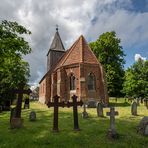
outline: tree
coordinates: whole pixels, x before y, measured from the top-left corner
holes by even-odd
[[[107,32],[102,34],[95,42],[91,42],[90,45],[90,46],[92,50],[95,54],[98,59],[103,66],[105,70],[106,74],[107,83],[108,91],[109,95],[112,96],[117,97],[122,95],[122,92],[121,92],[124,79],[124,73],[123,64],[125,63],[124,58],[124,53],[122,50],[122,46],[120,46],[120,38],[119,40],[116,36],[116,34],[113,30],[112,32]]]
[[[29,75],[29,64],[23,60],[22,56],[27,54],[31,52],[31,48],[30,48],[28,43],[23,37],[23,35],[31,34],[31,32],[24,27],[20,25],[16,22],[12,22],[4,20],[0,24],[0,70],[0,100],[2,103],[2,100],[8,100],[12,99],[12,96],[10,94],[10,90],[13,88],[17,88],[20,83],[22,82],[26,84],[26,86],[28,81]]]
[[[132,97],[148,97],[148,60],[146,61],[141,60],[143,59],[139,59],[138,61],[134,63],[131,67],[126,70],[125,75],[125,81],[123,85],[123,92],[127,95],[125,96]]]

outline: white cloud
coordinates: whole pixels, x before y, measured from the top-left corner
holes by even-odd
[[[135,54],[135,61],[139,61],[137,60],[141,59],[145,61],[146,59],[146,57],[143,57],[139,54]]]
[[[131,0],[68,0],[56,0],[52,1],[46,0],[34,0],[36,1],[28,0],[4,0],[6,1],[0,0],[0,20],[6,19],[13,20],[18,22],[30,30],[31,30],[32,34],[28,40],[33,50],[31,54],[24,57],[30,63],[31,74],[30,83],[37,83],[46,72],[46,54],[50,46],[51,39],[52,39],[55,32],[55,25],[58,24],[60,34],[66,48],[66,49],[70,47],[73,42],[77,39],[79,35],[83,34],[86,38],[92,41],[97,39],[100,34],[104,32],[109,31],[115,30],[117,32],[117,36],[122,39],[122,45],[127,48],[130,48],[138,43],[140,49],[140,45],[147,42],[148,38],[147,21],[148,23],[148,13],[135,12],[127,10],[126,8],[132,8],[133,6]]]

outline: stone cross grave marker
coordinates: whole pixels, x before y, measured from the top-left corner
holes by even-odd
[[[86,103],[84,103],[83,106],[82,118],[85,118],[83,119],[88,118],[88,114],[86,110]]]
[[[103,117],[104,116],[103,113],[103,104],[100,102],[98,102],[96,106],[97,110],[97,113],[98,117]]]
[[[53,97],[53,101],[55,102],[48,102],[47,106],[50,107],[54,107],[54,113],[53,126],[53,130],[54,132],[58,132],[59,131],[58,124],[58,113],[59,107],[64,107],[65,106],[64,102],[59,102],[59,98],[61,98],[57,95]]]
[[[74,130],[78,131],[79,129],[80,131],[78,121],[78,112],[77,108],[78,106],[82,106],[83,104],[82,100],[78,101],[77,102],[77,97],[78,96],[74,95],[72,97],[72,101],[74,102],[69,102],[68,100],[67,105],[67,107],[71,107],[72,106],[73,107],[73,111],[74,123]]]
[[[131,114],[135,116],[137,115],[137,103],[134,101],[131,106]]]
[[[13,117],[10,119],[11,123],[10,124],[11,128],[20,128],[22,125],[23,120],[21,118],[21,112],[22,102],[23,94],[28,94],[28,96],[31,92],[31,90],[30,89],[26,90],[22,88],[24,88],[24,84],[22,84],[21,86],[20,84],[20,89],[14,89],[13,88],[12,93],[17,94],[18,94],[17,105],[16,103],[15,113],[14,117]]]
[[[55,96],[54,97],[54,102],[48,102],[47,106],[50,107],[54,107],[54,114],[53,127],[53,131],[57,132],[59,131],[58,124],[58,108],[61,107],[69,107],[73,106],[73,110],[74,124],[74,130],[79,130],[78,119],[78,115],[77,106],[80,106],[78,105],[82,106],[83,104],[83,102],[81,101],[77,102],[77,96],[73,95],[72,98],[73,102],[69,102],[68,100],[68,102],[64,102],[63,100],[63,102],[59,102],[59,98],[61,98],[57,95]]]
[[[114,107],[110,107],[110,112],[107,112],[106,115],[109,116],[110,116],[110,129],[108,131],[108,136],[109,138],[113,138],[113,139],[118,137],[118,135],[115,129],[115,116],[119,115],[118,114],[118,112],[114,110],[116,109]]]

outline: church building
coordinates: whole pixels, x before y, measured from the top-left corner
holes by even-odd
[[[42,103],[46,103],[49,101],[53,101],[53,96],[58,95],[59,95],[61,101],[65,100],[70,100],[72,95],[77,95],[79,99],[81,99],[84,101],[94,100],[96,102],[100,100],[105,104],[108,104],[108,99],[107,90],[104,72],[103,68],[98,60],[90,48],[84,37],[81,35],[68,50],[65,50],[61,39],[57,28],[56,31],[54,38],[52,42],[49,50],[47,54],[47,72],[40,81],[39,84],[39,101]]]

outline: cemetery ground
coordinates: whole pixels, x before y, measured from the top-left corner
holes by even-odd
[[[106,112],[110,111],[108,107],[104,109],[104,117],[97,117],[97,113],[96,108],[91,108],[87,109],[88,115],[89,113],[89,118],[85,119],[81,118],[81,114],[83,110],[81,107],[78,107],[79,117],[79,123],[80,131],[73,131],[73,113],[72,108],[66,108],[59,107],[59,132],[57,133],[52,132],[53,122],[53,107],[50,108],[37,102],[31,102],[30,109],[22,109],[22,118],[24,119],[23,128],[19,129],[10,129],[9,124],[10,112],[4,112],[0,113],[0,148],[18,148],[16,147],[25,148],[50,148],[48,147],[55,148],[84,148],[82,147],[91,148],[112,148],[110,147],[117,148],[144,148],[148,147],[148,137],[145,137],[137,133],[136,128],[143,116],[148,116],[148,111],[145,106],[141,103],[138,107],[138,116],[131,116],[131,103],[124,103],[124,99],[121,99],[116,103],[113,99],[110,104],[112,106],[116,105],[115,110],[119,112],[119,115],[115,117],[116,129],[119,134],[119,139],[113,140],[109,140],[106,135],[109,127],[109,117],[106,116]],[[36,112],[37,120],[33,122],[29,122],[29,114],[32,110]]]

